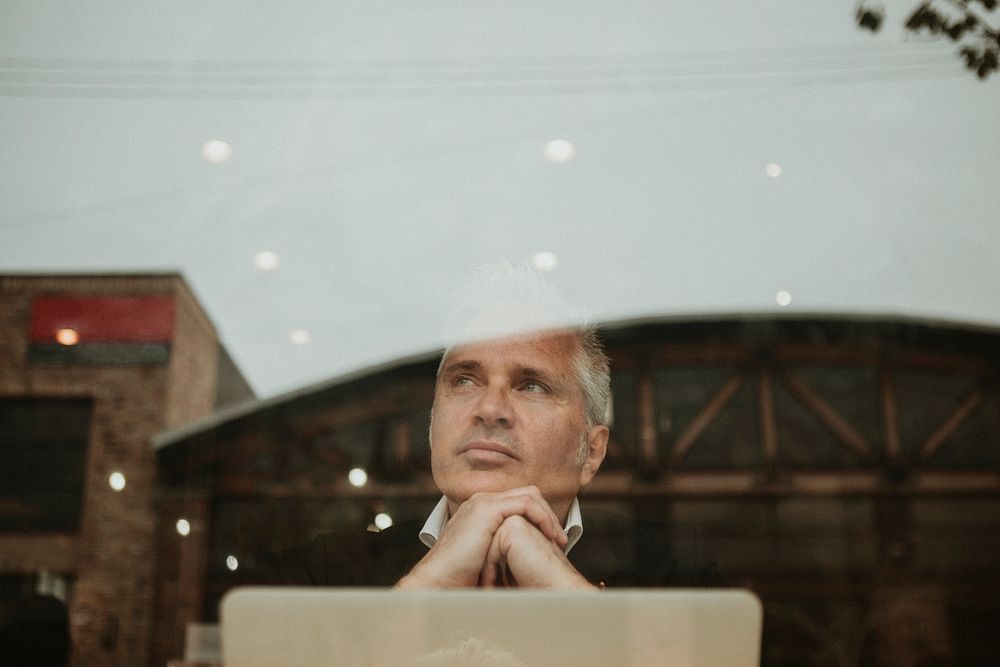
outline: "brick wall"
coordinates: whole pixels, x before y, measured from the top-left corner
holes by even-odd
[[[180,277],[175,275],[115,276],[0,276],[0,397],[85,397],[94,401],[85,473],[82,520],[78,534],[56,535],[46,534],[0,535],[0,572],[55,571],[74,580],[68,604],[75,629],[72,665],[149,665],[156,588],[158,500],[155,494],[155,458],[150,437],[167,427],[209,415],[215,404],[218,342],[215,330]],[[111,296],[169,294],[175,303],[175,324],[168,363],[30,365],[28,360],[31,299],[43,295]],[[116,469],[126,476],[126,488],[119,493],[109,488],[108,477]]]
[[[208,414],[214,406],[215,401],[219,359],[218,346],[206,344],[217,339],[214,329],[186,286],[180,283],[175,293],[175,330],[169,366],[169,376],[167,384],[167,408],[165,418],[165,427],[172,427],[192,421]]]

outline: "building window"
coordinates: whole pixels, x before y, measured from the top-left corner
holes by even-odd
[[[88,399],[28,398],[0,398],[0,461],[0,532],[74,532],[79,529],[82,507],[86,455],[88,446],[92,404]]]

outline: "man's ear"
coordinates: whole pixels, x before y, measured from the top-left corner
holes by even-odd
[[[581,468],[580,475],[581,486],[588,484],[599,469],[605,457],[607,450],[607,444],[609,437],[609,428],[605,425],[596,425],[589,430],[587,437],[588,448],[586,457]]]

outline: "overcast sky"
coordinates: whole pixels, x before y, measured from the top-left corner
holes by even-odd
[[[259,396],[267,396],[439,345],[450,296],[471,269],[485,262],[539,259],[540,269],[600,319],[743,312],[900,314],[1000,326],[1000,195],[998,191],[1000,76],[983,83],[963,69],[952,43],[909,39],[900,27],[910,2],[889,2],[886,27],[875,37],[853,25],[854,2],[783,0],[750,3],[576,2],[283,3],[193,2],[3,2],[0,11],[0,271],[182,271]],[[211,139],[228,142],[232,157],[219,163],[205,160],[202,146]],[[278,267],[263,271],[253,263],[261,250],[276,253]]]

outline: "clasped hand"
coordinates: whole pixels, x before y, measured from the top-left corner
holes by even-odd
[[[491,588],[510,586],[565,589],[590,589],[594,588],[569,562],[563,551],[568,539],[557,517],[536,487],[523,487],[502,492],[475,494],[462,504],[446,524],[441,536],[428,553],[396,586],[401,589],[482,587]]]

